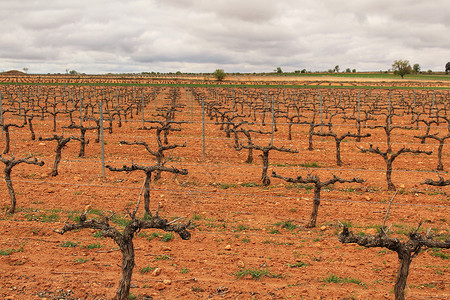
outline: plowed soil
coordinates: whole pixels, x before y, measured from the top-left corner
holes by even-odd
[[[194,122],[181,125],[182,131],[169,134],[169,143],[187,144],[168,153],[168,165],[188,169],[188,176],[164,174],[160,180],[151,184],[151,207],[154,212],[160,204],[159,215],[169,219],[184,217],[181,221],[192,220],[190,240],[186,241],[161,231],[144,230],[135,237],[136,260],[130,299],[230,299],[393,299],[393,289],[398,266],[397,254],[383,248],[364,248],[354,244],[342,244],[336,239],[341,229],[339,222],[350,225],[352,231],[364,234],[375,234],[382,223],[394,191],[388,191],[385,177],[386,167],[384,160],[378,155],[361,153],[357,147],[368,148],[370,144],[386,149],[386,138],[382,129],[371,129],[372,136],[357,143],[352,138],[342,143],[343,166],[336,166],[334,140],[327,137],[314,137],[314,151],[307,150],[307,126],[294,126],[292,141],[287,140],[287,125],[280,124],[274,138],[274,145],[298,150],[297,154],[271,152],[269,172],[292,177],[316,174],[325,180],[334,174],[347,179],[358,177],[367,180],[361,184],[337,184],[323,189],[316,228],[305,228],[312,208],[312,185],[292,185],[272,177],[270,187],[262,186],[260,180],[262,165],[260,154],[255,150],[253,164],[246,163],[247,150],[235,151],[233,138],[227,138],[217,124],[207,118],[205,159],[202,150],[201,106],[195,102]],[[88,218],[114,215],[118,227],[129,219],[126,211],[135,209],[144,177],[143,172],[112,172],[107,169],[103,178],[100,157],[100,144],[94,142],[96,131],[89,131],[85,157],[78,158],[79,142],[71,141],[65,149],[57,177],[50,176],[56,142],[31,140],[28,128],[11,128],[11,148],[16,159],[31,155],[46,162],[43,167],[21,164],[12,169],[12,177],[17,199],[17,212],[11,215],[5,212],[9,205],[8,191],[4,182],[0,182],[0,226],[2,233],[0,244],[0,299],[111,299],[116,291],[121,272],[121,255],[113,241],[102,237],[94,230],[74,231],[61,235],[54,231],[63,228],[65,222],[73,222],[89,204]],[[408,233],[422,223],[419,231],[425,234],[429,228],[435,239],[445,240],[450,234],[450,187],[433,187],[421,184],[427,177],[436,181],[437,145],[432,139],[423,144],[413,136],[425,133],[423,129],[395,129],[392,138],[394,152],[405,145],[414,149],[433,151],[432,155],[420,154],[401,154],[394,163],[393,181],[398,190],[386,222],[390,229],[390,235],[406,241]],[[406,293],[408,299],[448,299],[450,295],[449,250],[427,249],[415,258],[411,266]],[[132,162],[149,166],[155,161],[142,146],[119,145],[119,141],[145,140],[155,148],[154,131],[137,130],[142,125],[136,120],[129,120],[119,128],[114,120],[112,135],[105,131],[106,163],[118,167]],[[42,121],[35,117],[34,123],[37,136],[49,137],[53,134],[51,117]],[[77,130],[62,129],[69,123],[62,115],[57,124],[57,134],[80,135]],[[445,145],[443,159],[444,171],[439,174],[449,180],[450,153]],[[175,115],[178,120],[191,120],[188,109]],[[255,143],[268,144],[271,135],[260,135]],[[409,115],[396,118],[398,124],[409,124]],[[161,268],[161,273],[155,277],[152,273],[153,268]],[[343,126],[335,130],[343,133],[349,130]],[[181,102],[187,101],[183,90]],[[0,148],[6,143],[3,137]],[[150,106],[147,115],[152,113]]]

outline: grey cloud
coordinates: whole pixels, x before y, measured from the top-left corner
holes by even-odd
[[[4,16],[0,21],[0,35],[2,43],[0,50],[0,65],[20,69],[26,65],[30,67],[30,72],[61,72],[70,65],[82,72],[135,72],[153,70],[166,71],[205,72],[220,67],[233,71],[249,72],[271,71],[278,66],[288,69],[326,70],[339,64],[343,70],[346,66],[360,70],[376,70],[389,69],[394,59],[404,58],[422,65],[423,69],[438,69],[450,59],[450,42],[448,13],[450,5],[447,0],[424,1],[412,0],[366,0],[349,0],[344,2],[336,0],[313,1],[267,0],[144,0],[120,1],[114,0],[86,1],[61,1],[55,0],[37,1],[0,1],[0,8]]]
[[[275,17],[280,13],[280,8],[278,2],[269,0],[249,0],[245,1],[239,0],[218,0],[214,1],[206,0],[186,0],[188,1],[180,0],[170,1],[158,0],[158,3],[162,6],[166,6],[175,9],[198,11],[200,13],[206,13],[213,14],[217,21],[219,21],[223,18],[233,20],[238,20],[248,22],[255,22],[260,23],[269,21]]]

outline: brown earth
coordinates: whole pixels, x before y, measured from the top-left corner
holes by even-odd
[[[328,138],[314,137],[315,150],[307,151],[307,127],[295,126],[293,141],[287,141],[287,126],[279,125],[274,144],[297,149],[299,154],[271,152],[269,175],[273,169],[279,174],[292,177],[314,173],[325,179],[335,174],[343,178],[361,177],[367,180],[362,184],[337,184],[323,191],[317,228],[305,229],[312,207],[312,192],[309,186],[295,186],[274,178],[269,188],[260,185],[261,159],[256,151],[253,164],[245,164],[246,151],[237,152],[233,148],[233,140],[226,137],[212,121],[206,125],[206,153],[203,161],[200,105],[195,104],[194,123],[182,124],[182,132],[169,135],[170,143],[186,143],[188,147],[172,150],[169,165],[186,168],[190,172],[186,176],[163,174],[162,179],[151,184],[151,206],[153,211],[160,202],[160,216],[172,219],[182,216],[193,221],[191,241],[183,241],[177,235],[170,239],[164,232],[145,230],[135,237],[136,259],[131,292],[137,298],[173,299],[393,299],[393,287],[398,265],[397,254],[382,248],[365,249],[359,246],[339,243],[337,236],[340,230],[338,221],[350,224],[353,231],[372,235],[380,226],[393,193],[386,190],[384,161],[377,155],[360,153],[353,139],[343,143],[342,156],[345,166],[337,167],[334,156],[334,142]],[[79,144],[73,140],[64,151],[57,178],[49,176],[53,162],[55,142],[30,141],[28,129],[12,129],[12,150],[17,158],[32,154],[45,161],[45,166],[19,165],[13,169],[13,181],[18,201],[18,212],[12,215],[5,213],[10,201],[5,183],[0,183],[1,206],[0,223],[3,234],[0,244],[0,296],[5,299],[111,299],[115,293],[120,276],[120,253],[112,240],[100,237],[94,230],[82,230],[61,235],[55,233],[91,204],[88,218],[115,213],[118,221],[128,220],[126,209],[134,210],[143,180],[143,172],[117,173],[106,170],[106,178],[101,177],[100,145],[93,142],[96,132],[88,133],[90,140],[85,158],[77,158]],[[387,221],[392,236],[407,240],[406,234],[423,221],[421,232],[426,232],[430,227],[435,238],[449,237],[449,187],[432,187],[420,184],[427,178],[438,179],[434,172],[438,161],[434,152],[431,156],[410,154],[400,156],[395,162],[393,180],[399,189]],[[450,288],[449,250],[428,249],[412,262],[406,295],[411,299],[448,299]],[[140,139],[153,143],[154,133],[136,129],[142,124],[135,120],[118,127],[115,121],[112,134],[105,133],[106,163],[119,167],[131,163],[152,164],[153,160],[142,147],[119,145],[119,141]],[[429,141],[423,146],[414,137],[422,130],[394,130],[394,152],[405,144],[415,149],[436,151],[437,145]],[[359,147],[367,147],[371,143],[384,149],[385,137],[381,129],[372,129],[373,136],[360,142]],[[38,136],[51,136],[51,118],[42,121],[34,118],[35,130]],[[64,116],[58,122],[58,133],[78,135],[76,131],[61,128],[69,122]],[[449,151],[445,149],[443,160],[446,171],[450,165]],[[177,120],[190,120],[190,112],[177,113]],[[147,267],[161,269],[161,274],[154,277]],[[267,143],[270,138],[260,135],[260,144]],[[317,163],[320,167],[304,167],[309,163]],[[406,117],[399,117],[398,122],[408,122]],[[347,128],[343,126],[339,130],[346,133]],[[147,115],[151,114],[152,107],[148,107]]]

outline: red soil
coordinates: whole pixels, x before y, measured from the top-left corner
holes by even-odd
[[[151,183],[151,210],[161,203],[160,215],[167,218],[183,217],[193,220],[192,239],[184,242],[177,236],[165,242],[162,235],[149,240],[155,231],[146,230],[135,237],[136,265],[133,275],[131,293],[139,298],[146,295],[155,299],[382,299],[391,299],[398,265],[397,254],[382,248],[365,249],[359,246],[339,243],[337,236],[340,230],[338,221],[352,223],[352,231],[373,234],[381,223],[393,193],[386,190],[384,161],[377,155],[360,153],[353,138],[343,143],[342,156],[344,166],[336,167],[334,142],[328,138],[314,137],[315,151],[307,151],[307,127],[295,126],[293,141],[287,141],[287,126],[280,125],[274,143],[299,150],[298,154],[271,152],[269,168],[284,176],[306,176],[310,171],[324,179],[336,174],[343,178],[361,177],[367,180],[364,184],[335,184],[331,189],[323,189],[317,228],[305,229],[312,207],[312,190],[295,187],[275,178],[268,188],[260,186],[261,159],[256,151],[254,164],[245,164],[247,151],[236,152],[233,148],[233,140],[225,138],[218,125],[207,123],[206,159],[202,160],[201,115],[195,114],[196,124],[182,124],[182,132],[169,135],[169,143],[187,143],[187,147],[174,149],[170,154],[172,165],[189,169],[187,177],[163,173],[161,181]],[[105,216],[112,212],[126,219],[126,209],[134,209],[144,177],[142,172],[124,173],[106,171],[106,178],[101,177],[100,145],[93,142],[96,133],[88,133],[90,141],[85,158],[77,158],[79,144],[73,140],[64,151],[58,177],[50,177],[56,142],[30,141],[28,129],[11,129],[12,148],[17,159],[32,153],[46,162],[44,167],[20,165],[13,169],[13,181],[18,201],[18,212],[12,215],[5,213],[9,200],[6,184],[0,183],[1,206],[0,223],[3,234],[0,250],[15,249],[10,255],[0,255],[0,296],[5,299],[111,299],[115,293],[120,276],[121,254],[112,240],[94,236],[95,230],[82,230],[59,235],[54,231],[62,228],[65,222],[73,222],[70,214],[78,215],[89,203],[93,210],[87,215],[94,218],[100,210]],[[449,237],[449,187],[438,188],[420,185],[427,178],[437,179],[436,175],[429,172],[436,168],[437,158],[434,152],[431,156],[406,154],[395,160],[393,180],[400,190],[394,201],[387,224],[391,226],[391,235],[407,240],[404,234],[422,222],[423,231],[433,228],[433,234]],[[412,261],[406,297],[417,299],[445,299],[450,297],[449,250],[426,250]],[[105,133],[106,162],[118,167],[130,163],[151,164],[153,160],[142,147],[119,145],[120,140],[142,139],[154,145],[154,132],[137,131],[140,122],[127,122],[119,129],[115,121],[112,135]],[[394,152],[407,143],[411,148],[436,151],[437,146],[428,141],[422,146],[412,137],[424,131],[399,129],[393,132]],[[384,149],[385,137],[381,129],[372,129],[373,136],[360,142],[359,147],[368,147],[369,143]],[[35,130],[38,136],[51,136],[51,118],[42,121],[34,118]],[[269,275],[256,280],[248,274],[238,279],[237,272],[250,269],[268,271]],[[78,135],[76,130],[61,129],[68,122],[65,116],[58,123],[58,133]],[[162,271],[159,276],[141,272],[146,267],[159,267]],[[450,153],[445,149],[443,160],[445,170],[450,167]],[[190,113],[186,108],[184,113],[177,113],[177,120],[190,120]],[[318,163],[321,168],[305,168],[299,164]],[[76,243],[76,247],[61,247],[66,242]],[[283,224],[295,224],[296,228],[283,228]],[[397,121],[407,123],[408,119],[399,117]],[[346,132],[348,128],[342,127],[338,131]],[[97,242],[102,248],[95,248]]]

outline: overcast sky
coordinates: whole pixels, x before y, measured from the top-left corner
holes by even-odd
[[[132,72],[212,72],[219,67],[228,72],[270,72],[279,67],[284,71],[302,70],[325,71],[339,65],[342,71],[349,68],[359,71],[376,71],[389,69],[395,59],[407,59],[412,64],[418,63],[423,70],[444,71],[445,62],[450,61],[450,0],[444,0],[262,0],[128,0],[0,0],[0,71],[28,69],[28,73],[65,73],[67,69],[90,74]]]

